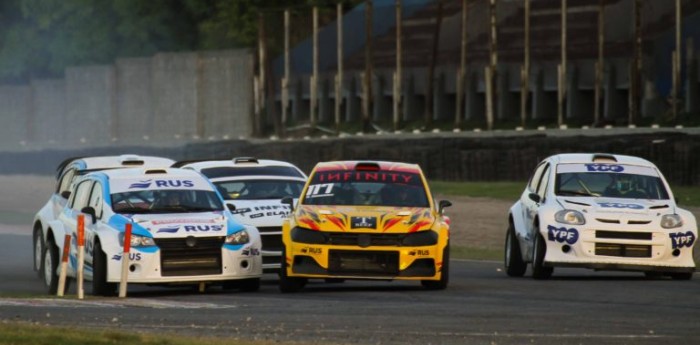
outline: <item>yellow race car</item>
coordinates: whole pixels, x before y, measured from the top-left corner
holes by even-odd
[[[443,215],[443,209],[452,205],[449,201],[444,200],[435,205],[424,175],[418,165],[401,163],[373,161],[339,161],[318,163],[313,170],[295,207],[291,198],[286,198],[281,201],[293,207],[293,211],[283,223],[283,249],[279,284],[281,292],[294,292],[303,288],[309,278],[318,278],[330,281],[341,281],[345,279],[408,280],[420,281],[426,289],[446,289],[449,277],[449,218]]]

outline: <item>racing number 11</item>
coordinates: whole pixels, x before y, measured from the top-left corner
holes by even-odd
[[[308,187],[307,196],[312,196],[321,194],[322,195],[326,195],[331,194],[332,189],[334,184],[332,183],[325,183],[327,184],[323,184],[311,185]],[[326,188],[324,193],[321,193],[321,191],[324,187]]]

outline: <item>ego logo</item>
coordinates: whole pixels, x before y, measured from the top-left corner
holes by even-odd
[[[548,241],[555,241],[561,243],[567,243],[572,245],[578,241],[579,235],[578,231],[576,229],[572,228],[567,229],[566,227],[559,228],[552,226],[548,226]]]
[[[686,247],[691,248],[694,243],[695,239],[695,235],[690,231],[684,233],[670,233],[669,235],[671,239],[672,243],[672,247],[673,249]]]
[[[609,164],[585,164],[586,167],[589,172],[620,172],[624,171],[624,167],[619,165]]]
[[[130,253],[129,256],[129,260],[132,261],[140,261],[142,257],[141,258],[141,253]],[[122,254],[115,254],[112,258],[112,260],[119,261],[121,261],[122,257]]]
[[[194,187],[194,183],[190,180],[156,180],[155,182],[155,186],[158,187]]]
[[[223,229],[223,225],[185,225],[184,228],[186,232],[197,232],[220,231]]]
[[[603,208],[607,208],[628,209],[633,209],[637,210],[644,209],[644,206],[636,204],[632,204],[612,203],[599,203],[598,205]]]

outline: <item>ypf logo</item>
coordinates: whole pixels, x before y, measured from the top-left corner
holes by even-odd
[[[585,164],[586,167],[589,172],[620,172],[624,171],[624,167],[620,165],[610,164]]]
[[[691,248],[694,243],[695,239],[695,235],[690,231],[684,233],[678,232],[680,233],[670,233],[669,236],[672,242],[672,247],[673,249],[686,247]]]
[[[644,206],[636,204],[632,204],[614,203],[599,203],[598,205],[602,208],[607,208],[628,209],[633,209],[637,210],[644,209]]]
[[[567,229],[566,227],[558,228],[550,225],[548,228],[548,240],[557,242],[562,243],[566,243],[572,245],[578,241],[579,235],[578,231],[576,229],[572,228]]]

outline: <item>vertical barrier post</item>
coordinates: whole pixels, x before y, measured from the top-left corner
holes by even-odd
[[[567,0],[562,0],[561,11],[561,62],[558,69],[559,74],[558,83],[558,125],[560,126],[564,125],[564,113],[565,111],[564,106],[566,99],[567,75]]]
[[[282,79],[282,95],[281,93],[282,101],[282,111],[281,130],[282,136],[286,136],[286,128],[288,120],[288,115],[290,99],[289,94],[290,64],[290,10],[286,9],[284,12],[284,75]]]
[[[67,234],[64,237],[64,242],[62,255],[60,267],[59,281],[58,285],[57,294],[58,297],[63,297],[65,288],[67,264],[68,262],[70,247],[71,235]]]
[[[461,33],[460,56],[460,63],[457,76],[456,91],[457,91],[456,100],[455,121],[454,126],[456,130],[462,128],[462,119],[465,113],[464,109],[465,99],[465,82],[467,55],[468,32],[467,30],[468,0],[462,0],[461,23]]]
[[[310,80],[310,128],[315,129],[318,117],[318,93],[319,71],[319,14],[318,7],[314,6],[312,11],[313,23],[312,44],[313,42],[312,69],[313,71]]]
[[[401,110],[402,86],[402,33],[402,7],[401,0],[396,0],[395,5],[396,27],[396,69],[394,75],[393,82],[393,127],[394,131],[399,131],[401,116],[400,114]]]
[[[521,107],[520,111],[521,123],[521,127],[525,127],[527,116],[527,102],[529,94],[529,83],[530,61],[530,0],[525,0],[524,7],[525,5],[524,16],[524,61],[521,72]]]
[[[85,216],[81,213],[77,218],[77,241],[78,247],[77,282],[77,287],[78,299],[83,299],[84,297],[83,281],[84,265],[84,224]]]
[[[132,223],[126,223],[125,228],[122,259],[122,266],[120,284],[119,293],[119,297],[122,298],[126,297],[127,288],[128,272],[130,261],[130,245],[132,230]]]
[[[341,2],[339,2],[336,9],[337,13],[337,74],[335,80],[335,97],[334,110],[336,135],[340,135],[341,115],[341,110],[343,98],[342,96],[343,76],[343,14],[342,12],[343,6]]]
[[[600,111],[602,102],[602,88],[604,69],[604,60],[605,28],[604,19],[605,1],[603,0],[599,0],[598,21],[598,59],[595,66],[595,91],[594,108],[594,123],[599,124],[601,115]]]

